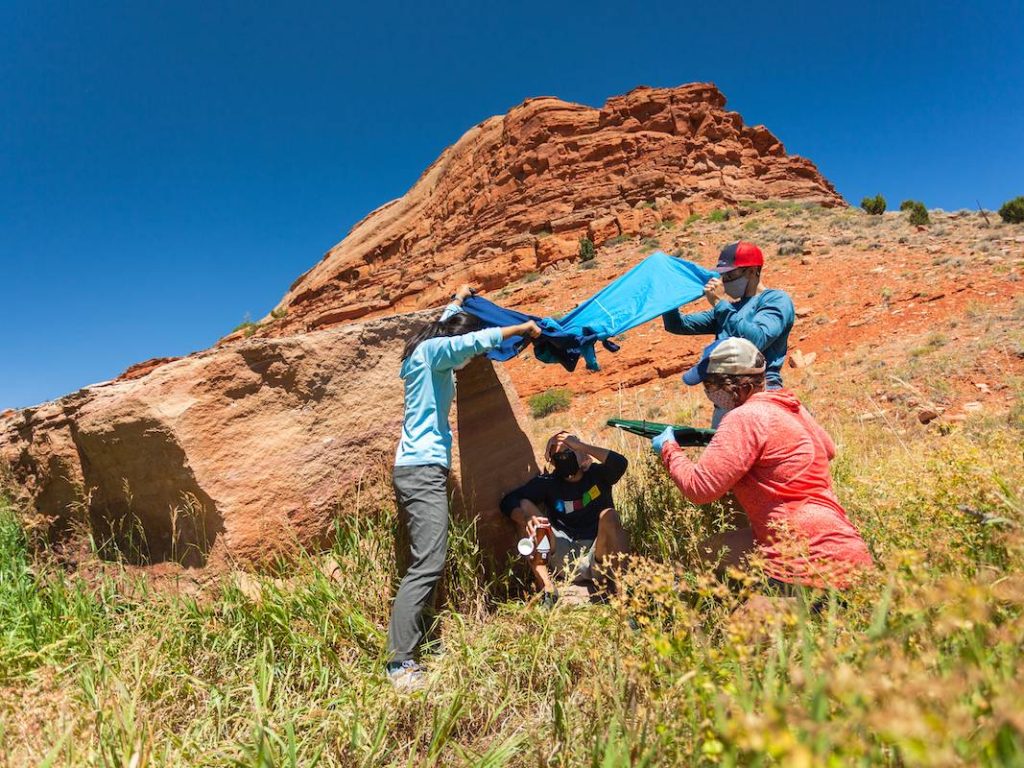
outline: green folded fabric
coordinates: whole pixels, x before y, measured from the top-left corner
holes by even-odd
[[[617,419],[610,419],[606,422],[608,426],[615,427],[636,435],[649,439],[653,438],[665,430],[669,425],[673,427],[676,441],[679,445],[687,447],[706,446],[711,440],[715,433],[713,429],[673,425],[658,422]]]

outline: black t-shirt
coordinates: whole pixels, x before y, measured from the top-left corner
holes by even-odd
[[[594,463],[584,471],[582,478],[574,483],[545,474],[538,475],[519,488],[507,494],[501,502],[501,511],[508,516],[525,499],[545,506],[552,525],[575,539],[594,539],[597,535],[600,512],[614,506],[611,487],[625,474],[628,464],[626,457],[610,450],[604,463]]]

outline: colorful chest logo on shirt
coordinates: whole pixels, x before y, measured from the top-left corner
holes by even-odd
[[[601,492],[596,484],[592,488],[584,493],[581,499],[575,500],[559,500],[556,505],[559,511],[568,514],[580,511],[592,502],[601,496]]]

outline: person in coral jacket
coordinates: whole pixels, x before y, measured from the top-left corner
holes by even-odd
[[[765,391],[765,356],[747,339],[731,338],[716,341],[705,350],[699,363],[682,377],[687,385],[703,384],[709,400],[726,412],[715,435],[696,463],[692,461],[674,439],[670,428],[651,441],[682,495],[696,504],[710,503],[731,491],[748,517],[750,527],[715,536],[705,544],[722,569],[742,565],[752,553],[759,553],[769,580],[782,589],[794,585],[841,588],[849,586],[859,572],[873,567],[873,559],[863,539],[846,515],[833,490],[828,464],[837,452],[833,441],[792,393],[784,389]]]

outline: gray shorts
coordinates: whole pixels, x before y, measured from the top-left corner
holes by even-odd
[[[594,555],[594,540],[582,539],[574,539],[568,534],[558,529],[554,529],[556,544],[554,551],[550,555],[548,563],[552,571],[563,573],[573,578],[580,576],[589,578]]]

